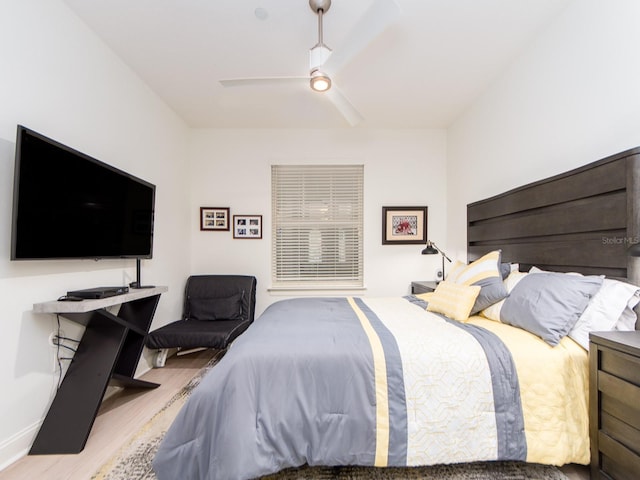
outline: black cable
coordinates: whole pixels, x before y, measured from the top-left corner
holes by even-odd
[[[57,335],[56,334],[56,338],[63,340],[71,341],[72,342],[80,344],[80,340],[72,339],[74,338],[65,337]]]
[[[62,364],[60,358],[60,343],[55,341],[56,349],[56,356],[58,367],[58,376],[57,389],[59,389],[61,385],[62,381]],[[56,314],[57,326],[57,330],[56,337],[59,337],[61,329],[60,320],[59,314]]]
[[[70,341],[79,344],[81,340],[78,340],[60,335],[61,333],[61,323],[59,314],[56,314],[57,330],[51,342],[56,346],[56,359],[58,367],[58,374],[57,389],[59,389],[62,383],[63,377],[63,368],[62,361],[73,361],[73,357],[65,357],[61,356],[61,347],[76,354],[77,349],[64,344],[63,341]]]
[[[77,350],[69,346],[65,345],[61,343],[56,343],[54,344],[58,347],[61,347],[71,351],[75,353]]]

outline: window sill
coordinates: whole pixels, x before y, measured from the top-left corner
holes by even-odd
[[[338,294],[342,296],[348,295],[352,292],[357,295],[361,295],[367,288],[364,286],[360,287],[348,286],[310,286],[306,287],[302,286],[298,287],[291,286],[283,287],[274,287],[273,286],[267,289],[268,294],[269,293],[276,296],[281,295],[285,296],[298,295],[302,295],[307,296],[312,293],[319,295],[333,295]]]

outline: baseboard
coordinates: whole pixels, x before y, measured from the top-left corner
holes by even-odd
[[[44,418],[9,437],[0,443],[0,472],[23,457],[27,455],[44,419]],[[151,361],[157,350],[149,350],[145,348],[143,355],[136,371],[135,378],[138,378],[153,368]],[[108,386],[102,401],[118,391],[123,389],[121,387]],[[176,355],[177,349],[169,349],[168,356]]]
[[[39,421],[18,432],[7,439],[0,443],[0,471],[3,470],[23,457],[27,455],[43,421]]]

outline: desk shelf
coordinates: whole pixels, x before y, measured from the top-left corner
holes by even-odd
[[[135,379],[134,374],[143,350],[145,337],[148,332],[160,298],[160,294],[168,291],[166,286],[132,291],[126,294],[100,299],[75,302],[54,301],[34,304],[33,312],[58,314],[86,327],[73,359],[58,390],[29,453],[34,454],[57,454],[80,453],[84,448],[107,387],[111,383],[119,386],[141,388],[157,388],[158,384]],[[107,308],[120,305],[117,314],[110,313]]]

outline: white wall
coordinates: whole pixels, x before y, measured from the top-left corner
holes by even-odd
[[[640,18],[640,3],[636,0],[575,0],[505,73],[448,131],[448,239],[459,255],[466,250],[466,204],[512,188],[562,172],[636,146],[640,145],[640,33],[637,23]]]
[[[440,261],[439,256],[421,256],[421,245],[382,245],[382,206],[428,206],[428,236],[446,251],[445,177],[446,173],[446,132],[442,130],[353,130],[199,130],[192,133],[191,219],[193,235],[191,244],[193,273],[234,273],[256,275],[258,282],[257,314],[274,301],[281,298],[266,291],[271,285],[270,260],[271,236],[270,185],[270,164],[344,163],[365,165],[365,186],[364,251],[366,295],[403,295],[409,293],[410,280],[423,279],[433,280]],[[201,206],[230,207],[232,214],[263,215],[263,240],[234,240],[231,232],[199,232],[199,210]]]
[[[189,220],[184,214],[189,208],[186,165],[188,132],[186,126],[58,0],[4,0],[0,9],[0,174],[0,299],[3,343],[0,352],[0,413],[0,468],[28,450],[54,394],[56,378],[53,372],[54,351],[48,344],[48,337],[55,327],[55,317],[31,314],[32,303],[56,299],[69,289],[126,284],[135,276],[135,263],[130,260],[9,262],[10,233],[16,124],[22,124],[157,185],[154,258],[143,262],[143,282],[170,286],[169,293],[162,296],[156,317],[160,324],[179,317],[183,283],[189,271]],[[81,328],[63,319],[63,328],[68,335],[79,336]]]
[[[576,0],[447,132],[440,130],[189,130],[58,0],[5,0],[0,8],[0,226],[0,303],[3,307],[0,388],[7,394],[0,396],[0,467],[26,450],[30,444],[54,392],[53,353],[46,340],[56,321],[52,316],[31,314],[32,303],[55,298],[71,288],[128,283],[135,272],[131,261],[9,262],[9,247],[15,125],[21,123],[158,185],[154,260],[143,262],[143,282],[169,285],[170,291],[162,297],[154,326],[179,317],[184,280],[189,273],[248,273],[259,278],[258,313],[278,298],[270,294],[270,164],[275,163],[357,162],[365,165],[365,279],[367,295],[405,295],[412,279],[432,279],[440,263],[438,256],[420,256],[420,246],[382,246],[381,241],[381,206],[429,205],[429,236],[452,257],[465,258],[466,204],[640,144],[640,63],[638,59],[640,3],[634,0]],[[230,207],[232,214],[263,214],[263,240],[233,240],[231,232],[199,232],[199,206]],[[69,334],[79,330],[67,321],[63,326]]]

